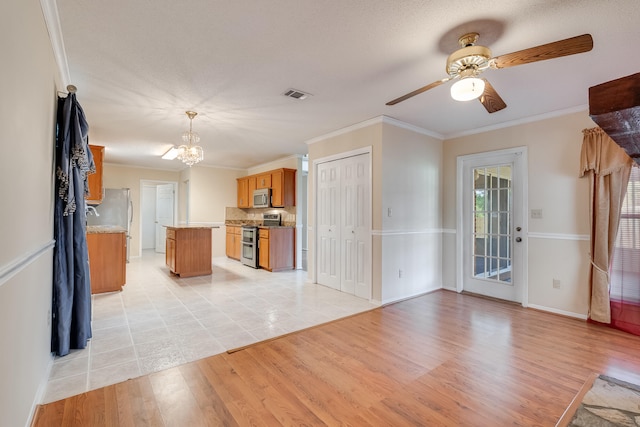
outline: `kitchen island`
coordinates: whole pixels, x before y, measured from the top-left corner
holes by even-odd
[[[87,226],[86,230],[86,234],[89,258],[91,289],[92,294],[117,291],[121,291],[126,282],[126,230],[118,226]]]
[[[166,264],[172,273],[182,277],[188,277],[206,275],[212,274],[212,228],[220,228],[216,226],[184,226],[178,227],[166,226]]]

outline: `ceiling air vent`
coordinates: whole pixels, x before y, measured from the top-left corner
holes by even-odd
[[[307,98],[310,94],[294,89],[289,89],[282,95],[293,98],[300,100],[303,100]]]

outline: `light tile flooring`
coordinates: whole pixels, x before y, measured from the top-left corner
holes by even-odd
[[[133,259],[127,266],[127,283],[123,291],[93,296],[93,337],[85,349],[72,351],[69,355],[55,359],[42,403],[46,403],[202,358],[263,340],[374,308],[374,303],[319,285],[307,283],[307,273],[301,270],[273,273],[248,267],[227,258],[213,259],[213,275],[181,279],[170,274],[164,263],[164,255],[145,251],[142,257]]]

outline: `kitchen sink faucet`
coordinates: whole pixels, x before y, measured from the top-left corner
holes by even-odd
[[[92,213],[97,217],[101,216],[98,213],[94,206],[87,205],[86,208],[86,214]]]

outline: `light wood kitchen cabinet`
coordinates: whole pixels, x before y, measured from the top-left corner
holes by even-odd
[[[120,291],[126,282],[126,235],[123,230],[122,232],[88,232],[86,236],[88,249],[91,285],[91,293],[94,294],[107,292]]]
[[[173,273],[181,277],[187,277],[203,275],[208,275],[212,273],[212,258],[211,254],[212,244],[212,236],[211,227],[167,227],[166,236],[166,264]]]
[[[293,227],[270,227],[268,228],[259,228],[259,252],[258,256],[259,266],[264,269],[271,271],[291,270],[295,268],[295,231]]]
[[[271,188],[271,206],[276,207],[296,206],[296,169],[281,168],[258,174],[237,178],[237,208],[249,208],[253,207],[253,193],[255,189]]]
[[[103,168],[104,146],[89,145],[94,161],[96,170],[95,173],[88,175],[89,194],[85,197],[88,204],[101,204],[103,197]]]
[[[256,176],[245,176],[247,177],[237,178],[237,208],[249,208],[253,207],[253,193],[256,188]]]
[[[241,226],[227,225],[226,228],[226,253],[227,257],[238,260],[240,260],[241,254],[241,243],[242,235]]]
[[[295,181],[296,169],[283,169],[285,168],[272,171],[271,187],[272,189],[272,198],[271,203],[273,207],[295,206],[295,194],[296,190]]]
[[[237,208],[249,208],[250,204],[249,187],[248,188],[249,181],[248,177],[237,178]]]
[[[256,188],[258,189],[267,188],[271,188],[272,182],[272,176],[271,171],[269,171],[256,175]]]
[[[269,257],[269,229],[259,229],[258,236],[258,259],[259,267],[265,269],[269,270],[270,266]]]
[[[254,190],[258,189],[257,188],[257,177],[255,176],[248,176],[248,191],[249,207],[252,208],[253,206],[253,196]]]

